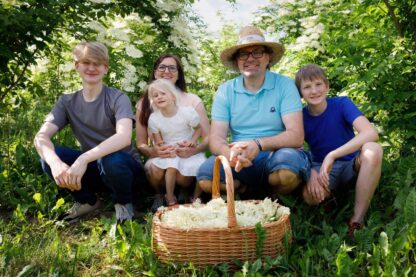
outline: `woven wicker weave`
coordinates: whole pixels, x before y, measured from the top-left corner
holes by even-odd
[[[164,211],[157,211],[153,218],[152,229],[152,247],[159,259],[163,262],[187,263],[192,262],[194,266],[201,267],[223,263],[231,263],[236,259],[244,261],[254,261],[256,258],[256,241],[257,237],[254,226],[246,227],[241,227],[237,226],[234,204],[234,187],[231,169],[227,159],[222,156],[218,156],[215,160],[213,182],[213,197],[219,197],[219,173],[220,163],[222,162],[226,176],[228,219],[228,228],[195,228],[188,231],[178,228],[167,226],[161,222],[161,217]],[[261,226],[266,230],[266,237],[264,241],[262,256],[269,256],[274,257],[284,252],[283,239],[285,234],[291,229],[289,215],[283,215],[276,221]]]

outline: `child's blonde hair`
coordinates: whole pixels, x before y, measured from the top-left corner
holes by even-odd
[[[323,69],[319,66],[315,64],[309,64],[300,68],[296,75],[295,80],[295,82],[300,94],[301,94],[301,85],[302,81],[307,80],[312,81],[316,79],[321,79],[325,84],[329,86],[329,82],[327,77]]]
[[[84,42],[77,44],[74,48],[72,52],[74,56],[76,62],[80,62],[88,60],[93,60],[100,64],[104,65],[109,66],[109,56],[107,47],[103,44],[99,42]]]
[[[152,81],[148,86],[147,90],[150,103],[153,109],[158,109],[154,106],[152,97],[153,93],[152,92],[156,90],[165,92],[166,93],[171,93],[174,97],[176,106],[180,106],[180,95],[181,93],[179,89],[173,84],[170,81],[162,79],[159,79]]]

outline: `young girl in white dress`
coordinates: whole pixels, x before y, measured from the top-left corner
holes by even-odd
[[[200,119],[196,111],[190,107],[181,106],[179,102],[179,91],[170,81],[159,79],[152,82],[148,88],[149,99],[154,112],[149,116],[148,127],[153,136],[155,144],[176,146],[179,141],[190,146],[196,145],[201,132],[199,124]],[[158,167],[165,170],[166,194],[165,196],[168,207],[177,204],[177,201],[174,192],[176,180],[176,176],[178,172],[183,176],[195,176],[200,166],[206,159],[204,153],[200,153],[186,158],[182,158],[173,154],[171,158],[155,158],[153,164]]]

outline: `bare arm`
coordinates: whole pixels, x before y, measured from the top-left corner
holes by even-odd
[[[221,121],[217,121],[213,120],[212,123],[209,138],[209,144],[211,152],[216,155],[222,155],[226,157],[230,157],[230,150],[229,146],[227,142],[227,136],[229,127],[229,123],[227,122]]]
[[[140,154],[149,158],[160,157],[164,158],[171,157],[175,151],[174,147],[166,145],[160,146],[156,145],[150,146],[149,143],[149,134],[146,126],[142,125],[139,120],[140,115],[141,111],[141,101],[140,99],[137,105],[136,116],[136,145],[138,150]]]
[[[329,184],[329,174],[332,168],[334,161],[339,158],[354,152],[360,149],[365,143],[369,142],[373,142],[378,140],[378,133],[371,123],[368,120],[365,116],[358,116],[353,122],[353,127],[357,130],[358,134],[352,139],[343,145],[327,154],[323,162],[320,171],[320,177],[323,183]]]
[[[68,171],[68,177],[67,182],[74,187],[79,190],[81,187],[81,179],[85,172],[87,168],[88,163],[99,159],[109,154],[113,153],[131,145],[132,129],[132,120],[128,118],[124,118],[117,121],[116,126],[116,133],[102,142],[100,144],[79,156],[75,162],[71,166]]]
[[[302,112],[293,112],[295,113],[290,113],[283,116],[282,119],[286,129],[285,131],[275,136],[267,137],[260,138],[259,140],[263,150],[266,151],[274,151],[278,149],[287,147],[296,148],[302,147],[304,142],[304,138],[303,121]]]
[[[163,140],[161,134],[159,133],[153,133],[153,137],[156,145],[157,144],[159,145],[163,144]]]
[[[192,147],[187,146],[187,143],[178,143],[179,147],[177,150],[178,157],[179,156],[184,158],[189,157],[198,153],[203,152],[207,149],[209,140],[209,136],[210,128],[209,120],[202,102],[195,108],[195,109],[199,116],[200,120],[200,127],[198,131],[198,137],[201,136],[202,140],[200,144],[196,144],[196,146]]]
[[[59,128],[54,123],[47,122],[42,125],[40,129],[36,135],[34,140],[34,144],[38,153],[43,160],[48,164],[51,169],[52,175],[55,181],[58,186],[64,188],[68,187],[67,178],[67,171],[70,167],[60,159],[57,155],[53,144],[51,138],[58,132]]]

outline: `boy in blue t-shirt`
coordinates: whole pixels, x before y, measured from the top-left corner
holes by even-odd
[[[305,140],[309,145],[313,160],[310,179],[303,190],[303,198],[308,205],[317,205],[330,197],[332,192],[345,188],[354,183],[356,187],[354,212],[348,223],[349,235],[354,239],[354,229],[362,229],[364,218],[375,190],[378,185],[381,173],[382,155],[382,147],[377,143],[378,135],[376,130],[368,120],[348,97],[335,97],[327,99],[327,95],[329,91],[329,82],[323,70],[318,65],[310,64],[301,68],[296,75],[296,84],[307,105],[303,110]],[[357,135],[353,132],[355,128]]]

